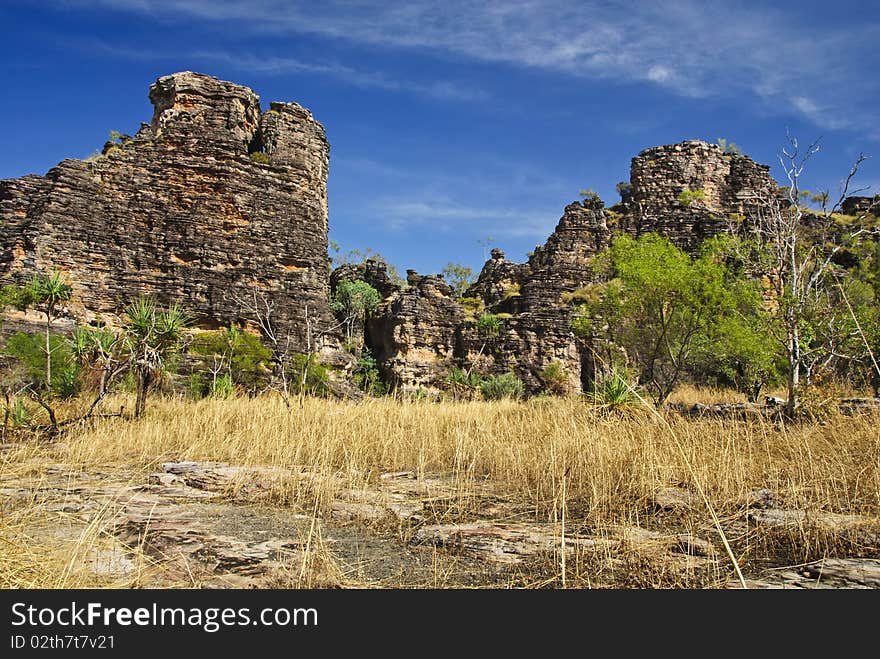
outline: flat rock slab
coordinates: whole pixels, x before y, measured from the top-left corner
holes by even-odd
[[[880,559],[856,558],[828,558],[813,563],[781,570],[768,570],[759,577],[745,580],[747,587],[751,589],[880,589]],[[738,581],[731,581],[725,587],[733,589],[742,587]]]
[[[869,518],[856,515],[846,515],[822,512],[814,512],[796,509],[760,509],[749,511],[748,520],[760,526],[790,529],[794,531],[811,528],[866,547],[872,547],[880,551],[880,522],[875,518]]]
[[[514,564],[539,554],[557,551],[563,546],[560,527],[554,525],[506,524],[487,522],[424,526],[416,532],[410,542],[414,545],[433,545],[450,551],[479,556],[487,560],[499,563]],[[583,537],[564,537],[565,552],[573,553],[578,549],[596,549],[608,545],[609,540]]]
[[[683,511],[688,510],[698,504],[699,498],[693,493],[688,490],[677,487],[665,487],[659,489],[654,492],[653,499],[654,504],[657,509],[667,511]]]

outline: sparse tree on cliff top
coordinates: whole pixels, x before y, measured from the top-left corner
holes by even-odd
[[[445,266],[441,272],[445,280],[453,290],[455,297],[460,298],[473,282],[473,270],[469,267],[451,262]]]

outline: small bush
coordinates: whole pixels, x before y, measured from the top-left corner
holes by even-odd
[[[521,295],[521,287],[519,283],[513,283],[506,287],[504,290],[503,300],[508,300],[514,297],[517,297]]]
[[[18,332],[9,337],[3,352],[18,362],[24,368],[23,383],[37,387],[45,387],[46,356],[45,351],[45,335]],[[70,342],[60,335],[50,335],[50,349],[52,353],[52,362],[51,389],[54,394],[67,399],[78,392],[77,376],[80,370],[73,358]]]
[[[588,396],[591,402],[610,411],[616,410],[621,408],[637,406],[641,403],[634,386],[624,373],[614,370],[598,383],[593,391]]]
[[[327,397],[331,394],[329,373],[327,367],[319,363],[314,355],[296,354],[291,358],[288,372],[292,391],[297,394],[302,393],[322,397]],[[305,378],[303,383],[303,375],[305,371]]]
[[[566,395],[569,391],[569,383],[567,371],[561,362],[553,361],[542,371],[541,376],[546,392],[555,395]]]
[[[587,285],[570,292],[563,292],[560,297],[561,302],[564,304],[578,305],[588,303],[593,303],[599,300],[603,287],[600,285]]]
[[[467,316],[476,317],[476,315],[484,310],[484,304],[482,299],[477,297],[461,297],[458,301],[464,312]]]
[[[195,358],[194,371],[203,373],[201,395],[209,395],[208,381],[212,378],[210,372],[220,359],[225,366],[226,374],[231,377],[231,382],[242,387],[252,394],[268,386],[271,370],[272,351],[263,344],[259,336],[239,329],[233,326],[224,330],[199,332],[194,337],[189,349],[190,356]]]
[[[198,400],[206,396],[209,388],[205,380],[204,374],[201,372],[194,372],[188,377],[187,387],[191,397]]]
[[[469,386],[477,387],[482,383],[482,378],[478,373],[474,372],[468,373],[466,370],[458,368],[453,368],[447,377],[447,382]]]
[[[483,313],[477,321],[476,328],[480,335],[488,337],[489,336],[497,336],[501,331],[503,327],[503,321],[497,314]]]
[[[25,427],[29,425],[32,414],[31,412],[25,404],[23,400],[18,399],[8,407],[9,422],[12,427]]]
[[[509,372],[498,376],[489,376],[480,384],[480,390],[486,400],[518,399],[522,397],[524,393],[524,386],[521,380],[512,373]]]
[[[269,165],[269,156],[266,152],[258,151],[250,154],[250,160],[254,163],[264,165]]]
[[[377,362],[369,349],[365,347],[362,351],[359,359],[353,370],[353,379],[358,388],[370,395],[377,396],[381,396],[387,394],[387,387],[386,383],[382,381]]]
[[[234,383],[230,374],[226,373],[217,377],[215,381],[212,382],[211,393],[212,397],[224,399],[229,399],[235,396],[236,391]]]

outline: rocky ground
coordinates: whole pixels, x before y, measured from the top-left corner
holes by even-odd
[[[705,505],[697,494],[681,488],[659,488],[641,524],[589,528],[574,515],[564,523],[538,522],[527,505],[494,493],[490,483],[470,483],[466,492],[444,475],[418,477],[412,472],[385,473],[368,486],[352,490],[307,469],[259,468],[218,463],[168,462],[142,482],[132,482],[110,467],[103,473],[87,473],[65,465],[44,463],[0,484],[3,512],[35,505],[52,524],[35,524],[30,536],[70,542],[71,563],[101,582],[149,587],[260,588],[264,587],[423,588],[456,587],[560,587],[561,566],[565,564],[568,587],[668,587],[761,588],[880,588],[880,519],[815,513],[782,507],[773,492],[760,489],[749,494],[738,514],[718,521],[735,555],[743,556],[745,544],[760,538],[821,538],[827,546],[855,548],[846,554],[795,564],[767,555],[743,565],[743,581],[738,577],[717,528],[707,510],[704,525],[682,524],[683,514]],[[277,503],[280,485],[313,491],[314,510]]]

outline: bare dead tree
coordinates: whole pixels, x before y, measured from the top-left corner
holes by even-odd
[[[819,347],[804,340],[803,325],[809,310],[826,293],[833,267],[833,259],[840,250],[855,243],[867,230],[862,226],[830,242],[823,233],[815,240],[805,239],[807,216],[815,217],[818,231],[827,233],[833,225],[832,214],[838,212],[846,198],[865,189],[852,189],[853,180],[867,157],[863,153],[858,156],[840,187],[836,202],[829,207],[830,193],[821,194],[821,211],[812,211],[801,205],[802,177],[809,159],[821,150],[818,139],[802,151],[796,138],[788,135],[788,145],[778,158],[790,185],[784,198],[778,195],[761,199],[755,207],[752,230],[759,240],[764,268],[771,278],[781,333],[777,338],[782,342],[787,362],[787,414],[792,417],[798,409],[802,375],[809,376],[819,357]],[[857,227],[872,209],[868,208],[855,222]],[[834,318],[829,318],[829,336],[834,336]],[[834,354],[833,346],[826,354]]]

